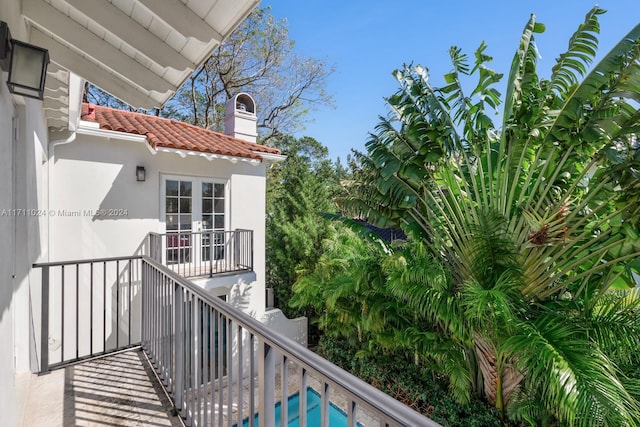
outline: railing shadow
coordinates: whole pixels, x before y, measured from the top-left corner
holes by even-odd
[[[139,425],[176,427],[183,426],[177,415],[172,413],[173,407],[163,390],[142,351],[138,349],[127,351],[65,367],[64,412],[63,417],[64,425],[129,426]]]

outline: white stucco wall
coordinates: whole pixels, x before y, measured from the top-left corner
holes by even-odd
[[[280,309],[271,309],[266,311],[260,321],[270,328],[306,347],[308,343],[308,319],[305,317],[300,317],[292,319],[288,319]]]
[[[16,372],[27,372],[36,368],[37,360],[34,353],[29,350],[39,342],[39,322],[32,321],[30,317],[38,318],[39,302],[41,290],[40,270],[32,270],[32,263],[46,259],[47,219],[43,212],[47,203],[46,193],[47,183],[47,133],[46,124],[41,107],[42,103],[28,98],[25,105],[18,108],[18,141],[15,160],[17,166],[15,170],[16,206],[18,206],[18,212],[15,218],[15,233],[16,239],[15,254],[16,306],[22,308],[15,311],[16,331],[15,343],[16,351]]]
[[[266,305],[265,276],[265,214],[266,204],[265,200],[266,182],[265,178],[258,180],[248,175],[234,175],[232,182],[233,193],[239,196],[231,197],[232,229],[247,229],[254,230],[254,270],[256,274],[256,280],[261,286],[251,286],[242,290],[242,294],[252,302],[252,308],[257,317],[263,313]],[[241,195],[250,195],[259,193],[262,197],[256,197],[251,201]],[[262,174],[266,173],[263,165]]]
[[[14,282],[13,278],[14,268],[14,218],[7,216],[0,216],[0,270],[0,342],[11,345],[14,340],[14,323],[13,319],[14,303]],[[5,85],[0,82],[0,152],[4,153],[0,157],[0,209],[13,209],[14,203],[14,198],[12,186],[12,165],[14,161],[12,146],[12,117],[14,113],[14,108]],[[14,387],[15,378],[14,357],[14,351],[1,351],[0,356],[0,413],[6,415],[10,426],[14,425],[18,415],[15,410],[16,402]]]
[[[265,242],[265,164],[254,165],[244,162],[233,163],[222,159],[208,160],[202,157],[190,156],[183,158],[174,153],[160,152],[152,155],[144,142],[126,141],[79,134],[73,142],[55,147],[53,153],[49,215],[51,231],[50,247],[52,260],[56,261],[131,255],[142,252],[148,232],[165,232],[161,219],[162,175],[201,177],[226,180],[228,187],[227,220],[230,231],[239,228],[254,230],[254,263],[255,279],[247,289],[253,313],[264,312]],[[112,209],[127,212],[109,217],[97,217],[94,212],[99,209],[108,211]],[[146,182],[137,182],[135,176],[136,166],[144,166],[146,170]]]
[[[44,197],[46,184],[46,156],[47,136],[41,101],[27,99],[13,99],[6,85],[7,74],[0,71],[0,338],[3,347],[0,353],[0,417],[3,425],[19,425],[28,384],[28,377],[24,377],[30,368],[30,346],[34,344],[35,338],[30,327],[30,301],[38,301],[40,282],[31,272],[31,265],[43,256],[42,233],[46,234],[46,220],[34,214],[47,201]],[[26,30],[24,21],[20,16],[20,5],[18,1],[0,3],[0,20],[8,22],[13,37],[25,40]],[[16,131],[14,135],[14,117]]]

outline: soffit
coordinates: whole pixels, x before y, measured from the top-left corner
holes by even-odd
[[[49,50],[51,62],[47,74],[44,106],[49,129],[62,131],[68,127],[69,92],[69,72],[74,73],[132,106],[149,109],[162,106],[174,94],[177,89],[208,56],[246,17],[258,4],[260,0],[22,0],[22,15],[26,18],[29,29],[29,42]]]

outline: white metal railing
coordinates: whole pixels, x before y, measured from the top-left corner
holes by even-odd
[[[330,413],[341,410],[347,426],[438,426],[434,422],[291,340],[280,335],[246,314],[210,294],[156,260],[146,256],[128,257],[36,264],[42,271],[42,334],[40,354],[42,372],[85,358],[141,344],[179,413],[189,426],[288,426],[289,419],[296,418],[300,426],[307,426],[317,416],[322,426],[328,426]],[[309,387],[319,396],[318,415],[307,415],[306,391]],[[51,336],[60,338],[66,349],[50,352]],[[288,404],[288,397],[297,393],[300,401],[294,407]]]

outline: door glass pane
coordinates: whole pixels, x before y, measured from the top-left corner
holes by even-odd
[[[190,198],[186,198],[186,197],[180,199],[180,213],[192,213],[192,199]]]
[[[224,245],[225,231],[219,232],[214,232],[213,239],[213,254],[214,260],[220,260],[224,259]]]
[[[168,197],[166,199],[166,213],[177,213],[178,211],[178,198]]]
[[[166,220],[166,230],[169,231],[173,231],[178,230],[178,215],[167,215]]]
[[[178,196],[178,181],[171,180],[167,180],[166,183],[166,195],[167,197],[174,196]]]
[[[202,196],[205,197],[213,197],[213,183],[203,183],[202,186]]]
[[[217,198],[224,198],[224,184],[215,184],[215,192],[214,196]]]
[[[186,230],[191,230],[192,228],[192,215],[190,214],[181,214],[180,217],[180,229],[181,231]]]
[[[192,191],[192,183],[189,181],[180,181],[180,196],[183,197],[191,197]]]
[[[215,215],[214,218],[214,228],[217,229],[224,229],[224,215]]]
[[[213,201],[212,199],[208,199],[203,197],[202,204],[202,213],[204,214],[208,214],[213,213]]]
[[[225,202],[224,204],[224,199],[215,199],[214,205],[215,211],[215,212],[219,214],[224,213],[224,208]]]
[[[213,227],[213,216],[211,215],[203,215],[203,229],[207,230],[211,230]]]

